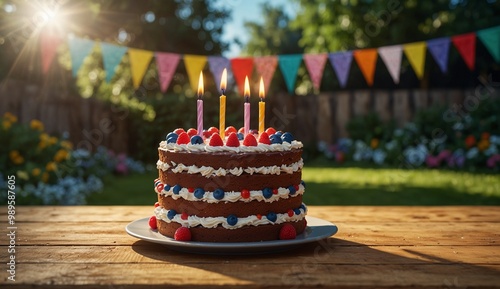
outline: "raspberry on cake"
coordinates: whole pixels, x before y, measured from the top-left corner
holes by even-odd
[[[235,128],[226,128],[227,135],[223,140],[215,128],[210,128],[209,133],[193,142],[194,135],[189,140],[189,135],[184,129],[179,129],[167,135],[167,140],[161,142],[158,149],[159,157],[157,164],[159,177],[155,182],[155,190],[158,196],[158,205],[154,210],[157,230],[162,234],[175,239],[208,242],[242,242],[291,239],[303,232],[306,226],[305,217],[307,210],[302,201],[305,185],[301,179],[303,163],[302,156],[302,143],[294,139],[290,133],[277,132],[271,128],[260,134],[250,133],[243,138],[237,135]],[[194,130],[186,130],[193,135]]]

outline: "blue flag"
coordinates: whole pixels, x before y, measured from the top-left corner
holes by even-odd
[[[220,86],[221,78],[224,67],[225,69],[226,67],[228,75],[230,73],[231,63],[230,65],[230,60],[224,57],[214,56],[209,56],[208,58],[209,68],[210,70],[213,75],[215,82],[215,84],[219,92],[220,93],[221,93]],[[229,89],[229,83],[227,83],[226,91],[230,90]]]
[[[299,68],[302,60],[302,54],[296,54],[292,55],[278,55],[278,62],[286,84],[287,88],[290,93],[293,93]]]
[[[439,38],[427,41],[427,47],[429,51],[433,57],[443,73],[447,73],[447,66],[449,51],[450,43],[450,39],[447,37],[443,38]]]
[[[91,52],[95,42],[87,39],[77,38],[70,38],[68,41],[72,64],[72,73],[75,78],[79,69],[83,63],[84,58]]]
[[[115,68],[121,61],[128,48],[124,46],[120,46],[112,44],[106,43],[101,43],[101,47],[103,60],[103,65],[106,72],[106,82],[110,82],[115,73]]]

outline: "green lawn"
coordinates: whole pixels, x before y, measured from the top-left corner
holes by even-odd
[[[500,178],[498,174],[473,173],[442,170],[429,170],[425,169],[407,170],[390,168],[332,167],[316,162],[317,163],[306,164],[302,174],[307,187],[304,197],[304,202],[310,205],[500,205]],[[88,197],[88,204],[97,205],[147,205],[152,204],[157,200],[153,188],[153,181],[157,176],[157,171],[142,175],[134,175],[123,177],[106,176],[104,192]]]

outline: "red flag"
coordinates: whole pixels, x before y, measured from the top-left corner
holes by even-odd
[[[232,69],[238,88],[240,94],[243,95],[244,93],[244,86],[245,76],[248,76],[250,80],[252,74],[253,68],[253,58],[249,57],[247,58],[234,58],[230,60],[231,62]]]
[[[475,64],[475,60],[476,38],[476,33],[467,33],[469,34],[464,34],[452,37],[451,40],[462,57],[464,61],[470,70],[474,70]]]
[[[58,47],[62,40],[55,34],[46,32],[41,34],[40,45],[41,43],[41,53],[42,69],[43,73],[47,73],[54,58],[56,54]]]

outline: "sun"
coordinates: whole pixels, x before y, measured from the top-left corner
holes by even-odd
[[[47,25],[56,26],[61,26],[64,24],[63,17],[61,17],[61,14],[59,10],[59,6],[52,6],[40,4],[37,10],[34,14],[32,18],[33,24],[34,22],[37,26],[42,27]]]

